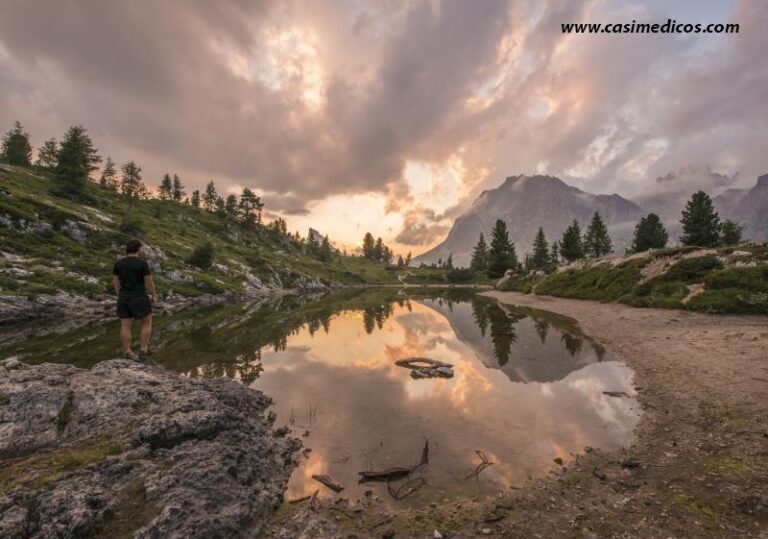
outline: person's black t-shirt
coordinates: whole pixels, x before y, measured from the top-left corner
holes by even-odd
[[[132,297],[146,295],[146,291],[144,281],[144,277],[151,274],[149,265],[146,260],[136,257],[129,256],[119,260],[114,264],[113,274],[118,276],[120,283],[119,296]]]

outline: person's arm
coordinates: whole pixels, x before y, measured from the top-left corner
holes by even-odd
[[[112,285],[116,295],[119,295],[120,286],[120,282],[118,276],[113,274],[112,279]]]
[[[152,275],[150,274],[144,276],[145,287],[152,303],[157,303],[157,297],[156,290]]]

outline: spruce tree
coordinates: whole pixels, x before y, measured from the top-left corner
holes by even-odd
[[[238,199],[236,195],[232,194],[229,194],[226,200],[225,207],[226,214],[235,218],[238,214]]]
[[[90,173],[98,169],[101,158],[93,146],[92,142],[85,129],[81,126],[72,126],[66,133],[60,145],[57,156],[56,175],[66,192],[76,194],[82,191],[88,180]]]
[[[215,211],[218,216],[223,217],[226,215],[226,204],[225,199],[221,196],[217,195],[214,203]]]
[[[446,261],[445,266],[448,269],[453,269],[453,261],[452,252],[450,252],[448,257]]]
[[[366,233],[364,237],[362,249],[364,258],[371,260],[374,259],[374,255],[375,241],[371,233]]]
[[[332,257],[332,250],[330,242],[327,234],[323,239],[320,246],[320,258],[322,261],[329,262]]]
[[[719,217],[713,206],[711,198],[704,191],[697,191],[687,203],[682,213],[681,222],[683,226],[683,234],[680,238],[681,243],[688,246],[713,247],[717,245],[719,241],[721,224]]]
[[[195,208],[199,208],[201,203],[201,196],[200,191],[196,189],[192,193],[190,200],[190,204]]]
[[[550,259],[552,266],[557,267],[560,262],[559,250],[559,246],[557,241],[553,241],[551,247]]]
[[[406,256],[405,261],[405,266],[409,266],[410,265],[412,256],[410,251],[409,251]]]
[[[729,246],[738,245],[742,240],[742,232],[743,228],[732,220],[726,220],[722,223],[720,237],[720,242],[722,245]]]
[[[478,241],[473,250],[470,266],[474,271],[486,271],[488,264],[488,247],[485,241],[483,233],[481,231]]]
[[[599,213],[595,212],[584,238],[584,249],[587,254],[594,258],[599,258],[612,252],[612,244],[606,227],[601,218]]]
[[[635,228],[633,242],[630,250],[635,253],[643,252],[652,249],[659,249],[665,247],[668,240],[668,235],[658,215],[651,213],[646,216],[641,218]]]
[[[54,169],[57,163],[58,143],[55,138],[50,138],[44,142],[43,146],[38,149],[38,157],[35,165],[41,168],[50,169]]]
[[[112,161],[110,157],[107,157],[99,182],[100,186],[106,189],[117,190],[118,185],[117,180],[117,173],[114,162]]]
[[[202,195],[202,199],[205,211],[213,212],[216,208],[216,202],[218,195],[215,186],[214,182],[215,181],[211,180],[206,186],[205,192]]]
[[[379,261],[383,260],[384,252],[384,245],[381,237],[378,237],[374,245],[373,255],[373,259]]]
[[[488,276],[496,278],[503,276],[507,270],[516,268],[518,265],[514,244],[510,241],[506,225],[503,220],[499,219],[496,222],[492,232],[491,241],[488,259]]]
[[[542,227],[540,227],[533,244],[533,253],[531,257],[531,264],[533,269],[542,270],[546,269],[550,264],[550,256],[549,245],[547,241]]]
[[[16,121],[13,128],[4,135],[0,144],[0,160],[10,165],[25,167],[31,166],[32,148],[29,139],[29,134],[24,131],[20,122]]]
[[[178,175],[174,173],[173,179],[172,198],[174,201],[179,202],[182,200],[186,193],[185,194],[184,188]]]
[[[243,222],[249,226],[255,226],[261,224],[261,212],[264,206],[259,196],[249,188],[245,187],[242,192],[239,203],[239,208]]]
[[[121,191],[123,195],[129,198],[137,198],[141,197],[145,189],[142,182],[141,169],[132,161],[127,163],[121,168],[122,172],[121,185]]]
[[[158,191],[158,197],[162,200],[171,200],[173,192],[173,186],[172,181],[170,176],[167,172],[163,177],[159,186]]]
[[[574,220],[570,226],[566,230],[560,243],[560,255],[569,263],[579,259],[584,258],[584,249],[581,236],[581,232],[579,224],[577,220]]]

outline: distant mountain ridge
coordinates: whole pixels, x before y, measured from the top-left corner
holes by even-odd
[[[561,238],[563,231],[576,218],[585,229],[595,210],[600,213],[608,226],[616,250],[622,251],[630,244],[635,223],[643,214],[642,208],[633,202],[616,194],[594,194],[583,191],[551,176],[528,176],[520,175],[507,178],[498,188],[484,191],[466,212],[456,219],[447,237],[442,243],[426,253],[414,258],[415,263],[431,263],[452,253],[454,264],[464,266],[469,264],[472,250],[482,232],[488,241],[496,219],[501,218],[506,224],[519,256],[528,251],[539,227],[543,227],[545,233],[549,239]]]
[[[560,239],[567,226],[575,219],[579,221],[584,232],[595,210],[601,214],[608,227],[615,253],[622,254],[631,245],[634,228],[639,218],[650,212],[658,213],[668,230],[671,244],[677,243],[681,230],[679,219],[686,200],[691,194],[649,196],[643,199],[642,205],[616,194],[592,194],[567,184],[558,178],[550,176],[529,176],[520,175],[507,178],[498,188],[483,191],[466,212],[457,218],[444,241],[429,251],[414,258],[413,264],[431,263],[446,259],[452,252],[454,264],[458,266],[468,266],[472,250],[482,232],[489,243],[491,230],[497,218],[501,218],[507,225],[511,239],[515,244],[520,258],[529,250],[540,225],[549,240]],[[731,219],[744,227],[744,238],[760,243],[768,241],[768,174],[759,177],[755,186],[750,189],[727,189],[712,199],[722,219]]]

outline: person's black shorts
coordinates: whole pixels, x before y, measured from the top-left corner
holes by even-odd
[[[121,319],[140,319],[145,317],[151,313],[151,304],[147,295],[131,297],[118,297],[117,304],[117,316]]]

